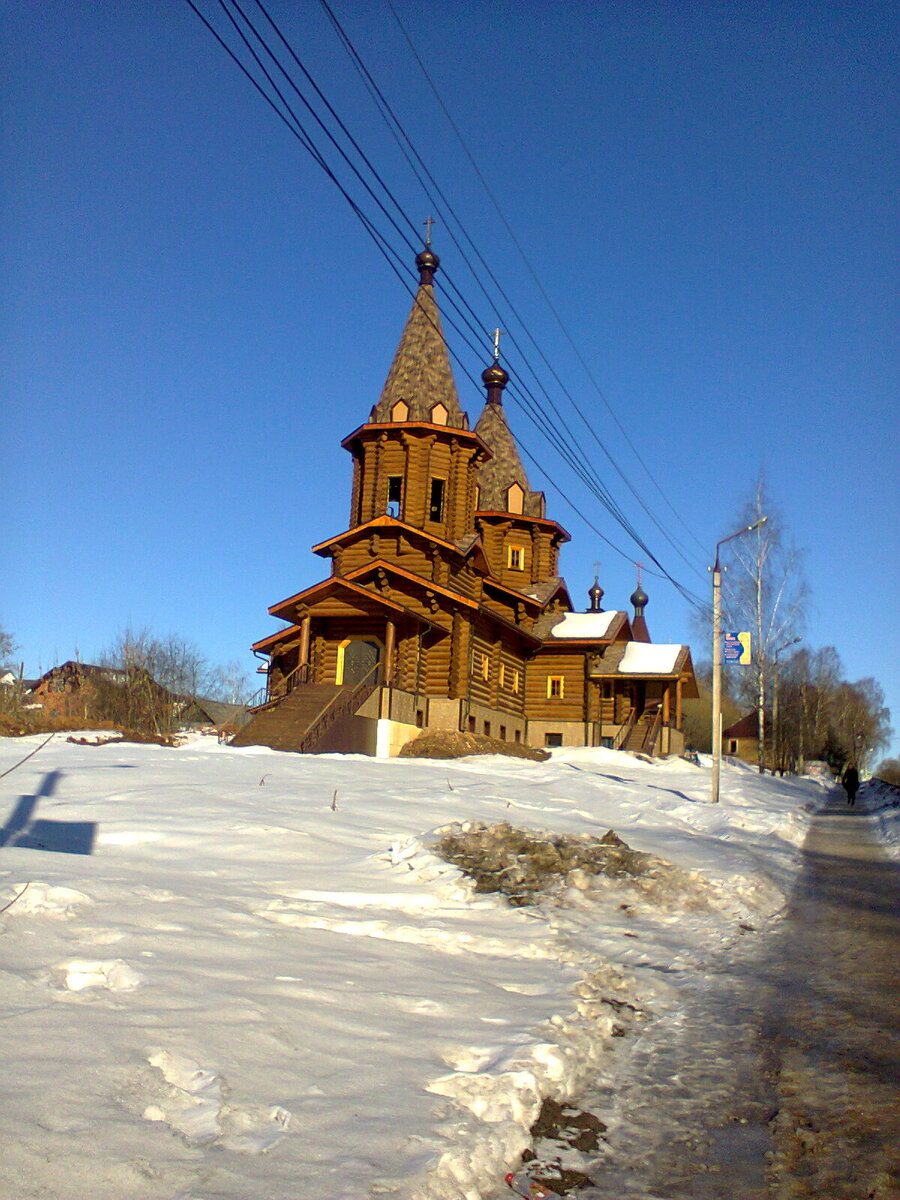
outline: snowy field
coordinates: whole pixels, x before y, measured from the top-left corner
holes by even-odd
[[[652,762],[612,751],[557,751],[546,764],[491,756],[450,762],[286,755],[258,748],[235,750],[199,736],[177,750],[127,744],[83,747],[60,735],[2,780],[5,829],[0,854],[3,1085],[0,1196],[63,1200],[363,1200],[366,1196],[453,1200],[501,1195],[503,1174],[517,1165],[544,1095],[563,1100],[622,1069],[620,1011],[678,1005],[678,976],[699,971],[722,950],[740,951],[743,924],[759,925],[782,910],[796,872],[804,829],[828,793],[818,781],[762,779],[750,768],[725,766],[721,805],[709,805],[709,770],[682,761]],[[498,894],[475,894],[473,882],[432,853],[438,830],[469,819],[560,833],[616,833],[632,847],[672,862],[679,870],[637,882],[595,876],[538,908],[513,908]],[[0,739],[0,773],[9,769],[44,738]],[[879,822],[887,838],[897,810],[883,806]]]

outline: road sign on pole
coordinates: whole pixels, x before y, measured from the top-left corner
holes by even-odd
[[[751,634],[747,632],[732,632],[723,634],[723,661],[727,664],[749,665],[752,661],[751,652]]]

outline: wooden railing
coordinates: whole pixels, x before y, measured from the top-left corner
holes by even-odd
[[[621,749],[633,730],[636,723],[637,717],[636,708],[633,706],[629,708],[625,723],[620,728],[613,741],[613,749]]]
[[[334,722],[356,711],[379,685],[382,663],[376,663],[362,680],[351,688],[344,688],[330,700],[308,728],[297,748],[300,753],[307,753]]]
[[[249,710],[257,711],[270,705],[282,700],[293,691],[296,686],[308,682],[311,668],[309,663],[303,663],[282,679],[278,694],[273,696],[269,694],[269,681],[253,695],[247,706]]]
[[[653,754],[662,723],[662,707],[658,706],[652,722],[648,726],[644,734],[641,745],[641,751],[651,755]]]

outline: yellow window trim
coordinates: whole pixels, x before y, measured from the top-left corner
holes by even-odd
[[[559,675],[555,676],[549,676],[547,680],[547,699],[563,699],[565,688],[565,677]],[[558,690],[554,687],[558,684]]]

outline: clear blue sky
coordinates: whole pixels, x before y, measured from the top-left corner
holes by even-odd
[[[383,0],[334,0],[333,7],[482,253],[613,457],[660,522],[688,547],[690,566],[659,533],[582,426],[578,435],[613,494],[671,574],[706,598],[714,542],[728,532],[761,467],[805,558],[812,596],[805,633],[811,646],[836,645],[851,679],[873,674],[884,687],[900,727],[897,645],[897,18],[890,3],[502,3],[394,1],[480,168],[605,397],[667,497],[661,500],[547,310]],[[350,461],[339,440],[363,421],[378,397],[409,306],[409,297],[338,193],[181,1],[3,0],[2,387],[3,589],[0,612],[31,675],[77,653],[90,661],[126,623],[182,634],[215,661],[249,657],[249,643],[277,628],[265,609],[324,574],[308,547],[348,525]],[[641,553],[509,401],[509,422],[547,474],[531,467],[532,485],[547,488],[549,512],[573,533],[562,564],[576,604],[584,603],[598,558],[608,607],[627,607]],[[271,0],[270,10],[415,223],[432,208],[383,126],[319,4],[312,0]],[[481,294],[440,223],[433,238],[446,270],[478,311],[486,348],[476,356],[448,328],[463,406],[476,418],[489,329],[508,322]],[[648,623],[656,640],[698,642],[686,603],[668,583],[646,576]],[[624,554],[603,544],[576,514],[583,512]],[[549,382],[551,393],[578,429],[566,398]],[[570,496],[576,512],[560,499],[546,476]]]

